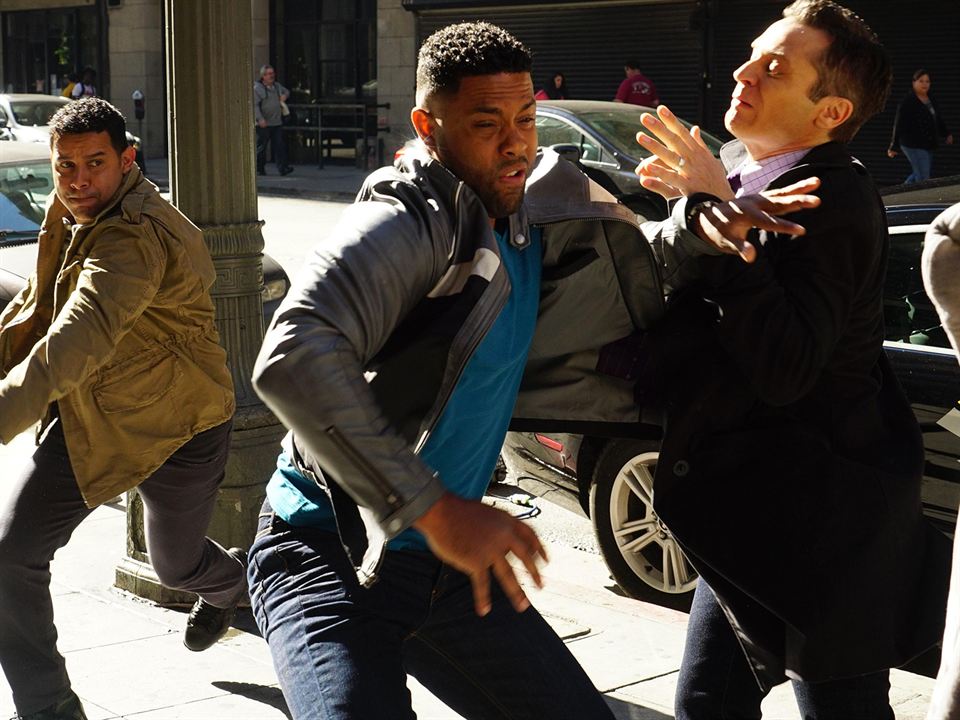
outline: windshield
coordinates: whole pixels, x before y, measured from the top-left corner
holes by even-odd
[[[17,165],[0,165],[0,240],[28,237],[36,237],[43,219],[46,200],[53,187],[52,168],[48,161],[35,161]]]
[[[67,102],[51,98],[51,100],[11,101],[11,110],[17,124],[21,126],[35,127],[48,125],[53,115]]]
[[[586,124],[594,129],[596,133],[610,142],[618,151],[629,157],[641,159],[650,155],[636,142],[636,134],[642,127],[639,118],[643,111],[638,108],[628,106],[611,110],[578,112],[577,116]],[[708,133],[702,132],[703,139],[714,155],[718,155],[722,142]],[[690,128],[693,124],[681,119],[684,126]]]

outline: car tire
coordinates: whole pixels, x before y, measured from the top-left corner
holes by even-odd
[[[602,450],[594,470],[589,495],[590,513],[602,555],[613,578],[627,595],[637,599],[680,610],[689,610],[698,575],[670,532],[660,521],[653,509],[653,478],[659,453],[659,440],[621,439],[610,441]]]

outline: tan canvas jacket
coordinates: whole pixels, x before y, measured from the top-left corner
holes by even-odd
[[[214,307],[209,292],[216,274],[199,229],[160,196],[135,165],[107,206],[90,225],[74,225],[65,206],[52,193],[40,233],[36,273],[0,316],[0,441],[6,442],[47,415],[50,403],[57,402],[73,470],[86,503],[91,508],[142,482],[191,436],[229,420],[235,408],[232,381],[214,323]]]

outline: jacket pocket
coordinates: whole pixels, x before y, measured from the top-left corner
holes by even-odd
[[[179,357],[167,351],[162,351],[159,355],[152,354],[112,368],[92,390],[99,408],[105,413],[118,413],[147,407],[166,395],[183,375]]]

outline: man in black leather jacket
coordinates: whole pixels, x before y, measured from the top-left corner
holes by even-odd
[[[336,229],[323,241],[274,318],[255,369],[254,385],[290,430],[269,487],[257,539],[250,551],[251,603],[271,650],[289,708],[298,717],[412,718],[404,673],[410,673],[465,718],[610,718],[606,704],[558,637],[530,605],[506,557],[513,554],[537,582],[545,552],[532,529],[482,501],[525,373],[521,398],[547,416],[557,408],[575,409],[584,419],[636,420],[632,378],[598,370],[599,349],[656,323],[664,308],[658,268],[635,215],[552,151],[538,155],[529,53],[511,35],[486,23],[468,23],[439,30],[421,48],[413,123],[424,148],[371,175]],[[816,199],[759,200],[737,201],[739,209],[767,227],[795,227],[763,214],[764,209],[788,211]]]

